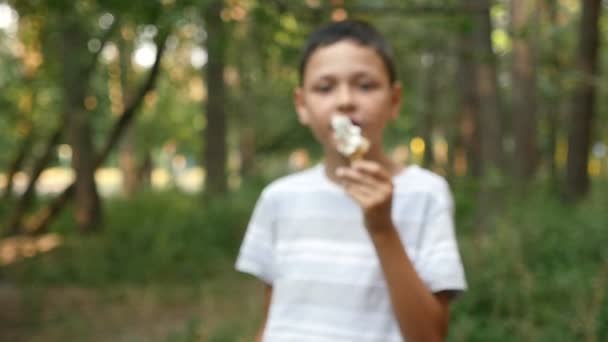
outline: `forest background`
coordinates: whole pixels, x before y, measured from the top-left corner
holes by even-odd
[[[309,32],[322,23],[353,18],[366,19],[378,27],[394,46],[399,76],[405,90],[401,117],[387,132],[386,147],[397,162],[419,164],[447,177],[455,194],[458,237],[471,289],[453,304],[449,341],[608,341],[608,77],[601,76],[608,66],[608,0],[461,0],[439,1],[389,0],[80,0],[0,0],[0,253],[0,341],[250,341],[261,318],[261,286],[253,279],[233,271],[234,260],[253,206],[263,186],[275,178],[318,163],[321,152],[310,133],[299,125],[291,102],[301,44]]]

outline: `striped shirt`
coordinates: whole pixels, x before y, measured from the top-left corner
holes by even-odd
[[[262,193],[257,203],[242,244],[236,264],[238,270],[252,274],[273,287],[272,299],[263,339],[272,342],[303,341],[376,341],[380,342],[403,341],[392,309],[386,283],[373,245],[365,229],[360,207],[341,187],[328,179],[323,166],[319,166],[279,179],[268,186]],[[467,286],[454,232],[453,217],[453,201],[447,182],[439,176],[416,166],[409,166],[393,178],[394,190],[392,218],[408,255],[420,277],[432,292],[447,290],[460,292]]]

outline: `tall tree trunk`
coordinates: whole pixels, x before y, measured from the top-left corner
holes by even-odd
[[[546,157],[548,164],[550,176],[550,180],[555,189],[557,189],[559,179],[556,160],[557,139],[559,128],[559,118],[561,117],[562,101],[561,95],[562,91],[561,81],[559,75],[562,65],[557,51],[560,51],[559,40],[554,32],[551,41],[551,53],[549,57],[549,83],[553,87],[548,96],[548,100],[546,104],[546,117],[548,126],[547,145]],[[549,22],[550,26],[555,28],[558,24],[558,11],[557,0],[547,0]]]
[[[94,176],[95,172],[94,159],[94,149],[91,134],[90,114],[86,111],[83,104],[86,94],[86,88],[81,85],[86,84],[88,80],[83,80],[83,74],[87,67],[85,57],[79,52],[86,51],[86,44],[87,38],[84,34],[85,30],[76,18],[65,18],[66,25],[63,29],[63,67],[62,82],[64,102],[64,110],[67,115],[69,124],[69,138],[72,148],[72,165],[76,174],[75,191],[75,208],[74,212],[76,224],[81,232],[90,232],[99,229],[101,216],[101,206]]]
[[[207,125],[204,132],[204,162],[206,170],[205,189],[208,193],[215,194],[225,193],[227,189],[226,170],[227,149],[226,144],[225,86],[223,77],[226,39],[226,29],[221,19],[221,13],[223,6],[221,0],[213,0],[205,11],[205,21],[208,34],[207,42],[208,56],[208,62],[206,68],[206,80],[208,91],[208,96],[206,108]]]
[[[488,232],[494,225],[493,218],[498,208],[500,195],[499,193],[500,179],[504,173],[504,155],[502,143],[503,139],[503,118],[499,99],[498,90],[496,57],[493,52],[491,36],[492,26],[489,0],[476,0],[475,4],[479,7],[475,14],[476,20],[476,69],[475,73],[476,79],[476,93],[480,107],[480,131],[482,170],[482,177],[478,194],[477,225],[480,232]]]
[[[534,35],[537,30],[537,6],[535,0],[511,0],[511,16],[513,51],[512,74],[512,112],[515,146],[514,173],[519,182],[529,182],[533,177],[537,168],[538,160],[537,131],[537,95],[535,50],[534,45],[536,40]]]
[[[481,151],[479,114],[480,108],[479,101],[476,90],[476,82],[475,53],[473,53],[475,46],[473,33],[475,29],[472,20],[464,23],[459,39],[458,55],[459,61],[458,84],[456,89],[459,89],[460,105],[460,113],[458,116],[459,135],[465,152],[467,164],[467,174],[476,178],[481,178]],[[453,150],[457,149],[456,145]]]
[[[587,170],[592,134],[592,124],[595,113],[595,102],[598,72],[599,28],[599,19],[601,12],[601,0],[588,0],[583,1],[579,35],[580,43],[578,59],[578,67],[581,79],[578,84],[572,103],[569,136],[567,164],[566,191],[567,198],[571,200],[579,200],[587,194],[589,189],[589,176]]]
[[[503,114],[502,116],[498,91],[497,72],[497,66],[496,57],[493,51],[491,38],[492,30],[489,2],[488,0],[477,0],[480,10],[477,15],[476,46],[477,58],[475,59],[476,65],[476,90],[480,106],[480,120],[481,146],[483,174],[489,172],[502,171],[505,161],[504,153],[502,145],[503,137]]]
[[[245,94],[253,94],[252,80],[250,74],[245,71],[250,70],[260,64],[260,58],[255,47],[256,42],[254,33],[256,22],[253,20],[249,20],[245,23],[246,35],[239,44],[242,44],[243,48],[252,51],[256,51],[247,58],[241,58],[237,59],[238,67],[241,72],[240,93],[238,104],[239,126],[239,144],[240,174],[244,177],[254,174],[254,162],[256,154],[256,132],[254,126],[255,114],[250,108],[257,108],[256,96],[242,96]]]
[[[436,104],[437,100],[437,90],[438,86],[437,81],[437,77],[439,73],[436,68],[439,63],[436,62],[437,56],[433,51],[430,53],[431,59],[426,71],[426,86],[424,92],[424,96],[425,100],[423,105],[421,129],[421,135],[425,143],[425,146],[423,158],[423,166],[427,168],[432,168],[435,163],[434,159],[432,133],[434,126],[435,116],[437,108]]]

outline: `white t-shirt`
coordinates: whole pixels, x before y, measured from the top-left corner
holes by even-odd
[[[361,209],[342,188],[328,179],[321,164],[310,169],[276,180],[263,191],[257,203],[242,244],[236,264],[238,270],[254,275],[273,287],[272,298],[263,341],[281,342],[296,341],[322,342],[327,341],[402,341],[378,258],[364,225]],[[439,176],[416,166],[410,166],[393,178],[394,190],[392,217],[408,255],[421,278],[432,292],[465,290],[467,285],[454,233],[453,216],[453,201],[447,182]]]

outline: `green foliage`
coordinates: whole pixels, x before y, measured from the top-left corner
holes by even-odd
[[[55,284],[75,283],[90,286],[98,286],[124,282],[196,282],[212,276],[229,266],[232,262],[241,239],[241,235],[249,217],[253,199],[257,194],[252,190],[209,201],[202,201],[199,197],[175,193],[145,193],[132,200],[118,199],[110,201],[105,208],[108,215],[103,236],[80,237],[75,233],[67,215],[55,226],[55,230],[64,233],[66,237],[65,245],[40,259],[36,258],[14,267],[11,271],[21,281],[28,283]]]
[[[608,283],[605,270],[608,260],[605,244],[608,238],[605,226],[608,221],[608,214],[604,209],[608,203],[599,189],[592,199],[575,209],[560,202],[544,191],[537,190],[528,194],[525,200],[506,194],[505,210],[500,214],[499,224],[487,236],[479,237],[471,230],[461,229],[460,243],[470,288],[456,303],[451,328],[451,335],[454,341],[490,341],[555,340],[572,341],[594,336],[605,330],[606,322],[601,303],[597,303],[596,298],[605,298],[605,289]],[[467,202],[457,196],[457,203]],[[466,222],[467,217],[461,217],[461,221]]]

